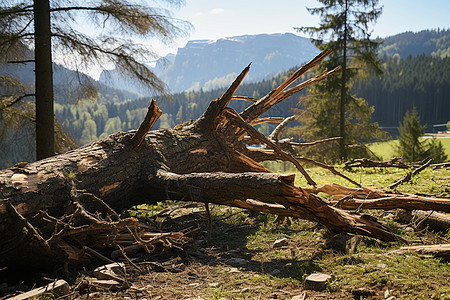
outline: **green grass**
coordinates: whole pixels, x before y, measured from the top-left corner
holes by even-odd
[[[384,160],[388,160],[396,156],[395,152],[395,148],[396,148],[398,144],[398,140],[390,140],[392,141],[374,143],[368,144],[369,149],[375,153],[380,159]],[[446,154],[450,157],[450,138],[438,138],[438,139],[442,144],[444,148]]]
[[[205,299],[254,299],[261,297],[267,300],[274,293],[284,300],[283,290],[292,294],[301,294],[304,279],[311,273],[322,272],[332,275],[332,279],[328,282],[327,291],[318,296],[309,290],[308,294],[314,299],[359,299],[358,293],[372,293],[373,299],[383,299],[386,290],[399,299],[450,299],[450,263],[433,257],[425,257],[414,253],[396,254],[391,252],[405,245],[397,243],[388,244],[363,236],[355,251],[339,254],[324,248],[325,242],[329,235],[323,227],[313,222],[296,219],[288,219],[278,223],[274,215],[263,213],[253,215],[241,209],[218,205],[211,205],[212,223],[211,243],[207,246],[192,245],[191,251],[203,251],[218,258],[206,264],[200,261],[193,263],[197,268],[187,274],[182,274],[178,277],[184,285],[191,283],[186,276],[191,276],[199,286],[199,291]],[[440,196],[450,196],[450,169],[428,169],[421,172],[409,183],[399,186],[398,190],[403,192],[433,194]],[[374,216],[408,241],[422,241],[426,243],[449,243],[450,233],[413,232],[408,225],[398,223],[393,218],[393,212],[371,211],[363,211]],[[409,171],[395,168],[357,168],[352,172],[340,171],[365,186],[384,188]],[[353,186],[345,180],[319,167],[310,167],[306,170],[319,185],[331,183]],[[231,257],[240,257],[250,261],[247,266],[234,268],[224,262]],[[153,215],[164,208],[164,203],[153,206],[142,206],[143,212]],[[274,249],[273,242],[282,238],[288,238],[288,246]],[[296,173],[296,185],[307,186],[306,181],[301,174]],[[183,288],[174,286],[173,296],[184,292]],[[162,285],[160,293],[170,299],[167,291]],[[194,222],[205,227],[206,218]],[[181,204],[172,202],[168,205],[174,208]],[[172,282],[166,274],[166,282]],[[204,271],[195,276],[196,272]],[[179,275],[171,274],[175,278]]]

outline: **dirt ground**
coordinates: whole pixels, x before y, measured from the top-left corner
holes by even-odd
[[[124,262],[127,270],[121,276],[126,279],[122,287],[102,287],[92,282],[94,269],[106,263],[98,260],[87,266],[69,266],[69,274],[60,269],[52,273],[39,273],[17,285],[5,283],[0,284],[1,299],[6,299],[6,295],[29,290],[33,285],[40,286],[51,281],[65,277],[71,288],[70,293],[64,297],[48,294],[39,299],[255,299],[386,299],[411,298],[387,280],[367,281],[360,283],[348,283],[346,277],[339,279],[339,274],[333,274],[324,291],[304,290],[304,278],[314,272],[329,272],[328,264],[342,265],[342,260],[350,267],[365,261],[365,267],[370,266],[380,269],[385,268],[382,263],[373,262],[361,254],[349,254],[345,247],[339,239],[329,237],[323,228],[314,223],[301,220],[280,220],[271,215],[263,214],[254,214],[243,210],[215,205],[211,207],[211,224],[202,204],[173,203],[161,211],[138,210],[130,212],[149,225],[167,232],[197,229],[196,233],[190,236],[190,241],[182,249],[170,246],[150,254],[143,252],[130,256],[128,261],[123,258],[114,260]],[[356,276],[371,278],[378,270],[367,270]],[[365,245],[373,244],[377,247],[389,247],[372,240],[366,240]],[[450,299],[450,291],[433,298],[440,299]],[[450,270],[449,264],[438,262],[446,271]],[[279,247],[274,241],[286,239]],[[105,249],[101,252],[106,256],[112,249]]]

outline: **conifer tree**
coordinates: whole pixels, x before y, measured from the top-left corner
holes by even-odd
[[[103,65],[108,62],[114,63],[117,69],[129,74],[139,81],[159,91],[164,91],[164,85],[142,62],[155,57],[154,53],[131,40],[132,37],[146,38],[155,37],[167,42],[186,32],[188,24],[172,18],[169,11],[139,4],[139,1],[102,0],[84,1],[61,0],[25,0],[21,1],[0,1],[0,57],[10,59],[14,52],[14,61],[31,62],[35,64],[35,91],[32,95],[26,94],[35,98],[36,110],[36,148],[37,160],[54,155],[54,114],[53,110],[52,55],[56,53],[60,56],[70,59],[73,66],[78,69],[84,66]],[[97,34],[91,35],[82,32],[80,23],[89,23],[95,27]],[[91,82],[84,82],[87,92],[96,93]],[[4,103],[3,107],[14,105],[23,95]],[[27,53],[29,48],[34,48],[34,54],[31,58],[21,54]],[[178,4],[183,0],[165,0],[169,3]]]
[[[380,61],[377,57],[376,49],[379,43],[371,39],[371,31],[369,26],[381,15],[382,9],[378,7],[378,0],[318,0],[323,6],[307,9],[311,14],[320,16],[321,20],[317,27],[303,27],[295,28],[300,32],[309,33],[320,50],[333,49],[333,54],[317,68],[317,74],[341,64],[342,68],[340,76],[333,76],[308,89],[308,96],[301,98],[300,105],[304,110],[298,119],[302,124],[300,131],[301,136],[307,140],[319,139],[334,136],[341,136],[339,152],[332,148],[322,149],[322,153],[326,152],[329,159],[347,159],[349,144],[357,144],[362,141],[380,137],[382,133],[377,124],[370,121],[373,110],[364,99],[358,98],[350,94],[353,85],[356,80],[366,77],[370,69],[377,74],[381,74]]]
[[[404,160],[414,162],[423,160],[428,158],[432,159],[434,163],[438,163],[446,161],[448,157],[441,142],[437,139],[433,138],[428,141],[420,139],[425,134],[426,125],[422,125],[416,108],[415,106],[411,112],[407,111],[405,114],[403,121],[400,125],[399,130],[400,135],[398,139],[397,155],[401,156]]]
[[[397,148],[397,154],[407,161],[413,161],[411,162],[419,161],[425,159],[427,154],[425,142],[421,141],[420,138],[424,135],[426,126],[421,124],[419,116],[416,107],[413,107],[413,109],[410,113],[408,110],[405,114],[403,121],[400,125],[399,130],[400,135],[398,139],[399,144]]]

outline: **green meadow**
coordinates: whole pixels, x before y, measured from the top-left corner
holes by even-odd
[[[398,145],[398,140],[390,140],[392,141],[373,143],[368,144],[369,149],[373,152],[382,160],[388,160],[396,156],[396,148]],[[445,152],[450,159],[450,138],[437,138],[443,145]],[[427,139],[422,139],[425,140]]]

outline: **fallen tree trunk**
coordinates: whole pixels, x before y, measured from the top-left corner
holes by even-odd
[[[104,213],[106,218],[118,218],[116,213],[141,203],[153,203],[170,199],[222,204],[316,221],[325,226],[331,233],[346,232],[361,234],[385,241],[394,241],[400,239],[387,228],[370,216],[348,212],[332,206],[311,191],[293,186],[294,175],[273,174],[257,162],[267,160],[282,160],[292,162],[312,186],[317,185],[295,158],[253,128],[250,124],[257,124],[261,115],[273,106],[309,85],[335,73],[338,68],[308,80],[288,90],[289,85],[323,60],[330,52],[323,52],[296,72],[277,88],[239,113],[227,107],[229,102],[248,71],[249,66],[241,73],[222,97],[211,102],[204,114],[191,124],[182,124],[173,129],[161,129],[147,133],[161,113],[153,100],[145,120],[137,132],[117,133],[99,141],[60,155],[32,163],[18,165],[0,172],[0,266],[18,263],[37,263],[36,257],[40,257],[39,263],[56,263],[69,258],[65,237],[72,237],[71,242],[83,249],[98,233],[89,236],[88,224],[104,224],[96,219],[97,213]],[[248,148],[247,144],[265,145],[262,150]],[[49,224],[54,233],[49,236],[44,234]],[[333,173],[340,175],[337,171],[329,167]]]
[[[446,198],[436,198],[426,197],[405,193],[398,193],[388,192],[378,189],[366,187],[356,188],[351,188],[335,184],[329,184],[315,188],[307,188],[306,190],[311,193],[317,193],[321,192],[333,196],[331,200],[328,201],[329,204],[342,209],[349,210],[374,209],[385,210],[399,209],[414,210],[433,210],[437,211],[450,212],[450,199]]]
[[[450,215],[442,213],[435,212],[433,211],[409,210],[407,211],[399,211],[396,215],[396,219],[402,222],[411,224],[412,227],[417,230],[421,230],[427,228],[437,231],[441,231],[445,232],[450,229]]]

